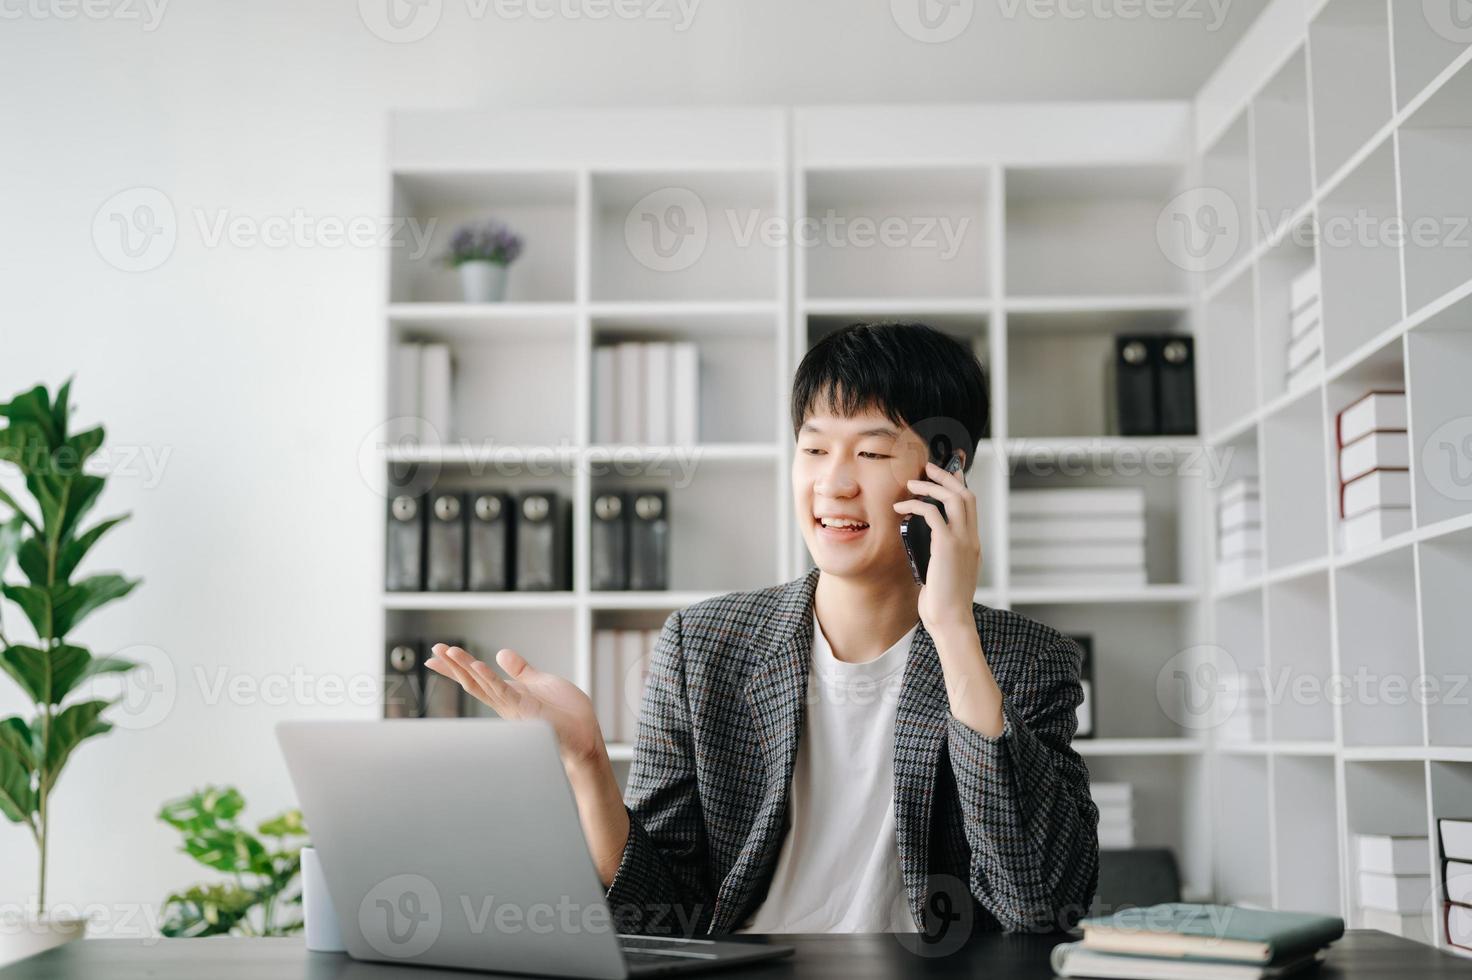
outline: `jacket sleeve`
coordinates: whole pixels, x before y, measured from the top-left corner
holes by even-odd
[[[708,854],[696,776],[690,712],[685,683],[681,614],[677,611],[666,620],[648,664],[629,782],[624,796],[630,824],[628,840],[606,898],[619,932],[696,935],[708,930],[713,911]]]
[[[1070,744],[1077,726],[1076,708],[1084,698],[1079,676],[1082,654],[1073,640],[1060,635],[1039,654],[1029,654],[1011,683],[1002,684],[1004,724],[1001,734],[991,738],[949,716],[947,744],[970,851],[970,888],[975,898],[1008,930],[1067,929],[1088,912],[1098,880],[1097,808],[1090,796],[1088,770]]]

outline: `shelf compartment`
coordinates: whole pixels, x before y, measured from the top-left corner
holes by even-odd
[[[1307,65],[1305,51],[1299,50],[1262,89],[1252,104],[1252,114],[1256,200],[1253,219],[1254,241],[1266,241],[1311,199],[1312,193],[1310,150]]]
[[[1218,900],[1225,903],[1243,903],[1272,907],[1272,870],[1270,864],[1270,823],[1268,810],[1269,786],[1268,759],[1262,756],[1222,755],[1216,761],[1215,814],[1230,813],[1231,819],[1218,820],[1213,843],[1214,879]]]
[[[1340,673],[1347,688],[1341,699],[1342,739],[1346,746],[1423,745],[1422,710],[1413,692],[1419,666],[1414,567],[1411,549],[1401,548],[1336,570],[1336,605]]]
[[[1133,814],[1136,844],[1142,847],[1167,847],[1174,853],[1182,875],[1183,892],[1188,896],[1205,893],[1211,876],[1211,837],[1207,830],[1210,818],[1208,767],[1202,758],[1190,755],[1138,756],[1090,755],[1086,759],[1091,783],[1126,782],[1132,786]],[[1075,746],[1087,745],[1087,741],[1078,741]]]
[[[669,522],[669,586],[671,591],[718,592],[765,587],[777,578],[777,545],[774,534],[752,534],[752,527],[774,528],[778,519],[776,475],[773,462],[757,464],[744,463],[682,467],[664,466],[639,476],[604,471],[591,473],[592,495],[612,490],[634,492],[643,489],[665,490],[667,494]]]
[[[1309,56],[1312,62],[1312,89],[1317,175],[1321,186],[1392,118],[1392,96],[1388,4],[1382,0],[1330,0],[1309,26]]]
[[[1426,329],[1411,331],[1405,338],[1408,375],[1415,380],[1409,391],[1412,487],[1417,525],[1425,528],[1445,520],[1463,519],[1472,514],[1472,414],[1468,396],[1468,378],[1472,378],[1472,324],[1468,321],[1469,304],[1463,304],[1459,321],[1463,329]]]
[[[990,172],[982,167],[942,167],[826,170],[818,169],[805,171],[806,224],[793,243],[806,275],[805,297],[815,299],[865,296],[880,299],[931,298],[984,298],[990,293],[989,272]]]
[[[1350,914],[1345,925],[1350,928],[1364,928],[1363,917],[1361,913],[1357,858],[1354,842],[1355,834],[1366,834],[1427,837],[1430,824],[1427,811],[1427,785],[1424,762],[1416,761],[1346,761],[1344,766],[1346,821],[1349,836],[1347,851],[1347,871],[1351,878],[1350,887],[1346,890]],[[1433,934],[1430,913],[1431,890],[1428,883],[1426,935]]]
[[[1052,168],[1011,168],[1005,173],[1006,207],[1007,294],[1012,295],[1071,295],[1170,294],[1182,292],[1185,282],[1181,270],[1170,262],[1156,239],[1159,214],[1176,192],[1182,172],[1170,167]]]
[[[1338,916],[1342,914],[1338,839],[1336,834],[1325,832],[1322,824],[1309,816],[1334,814],[1337,808],[1335,763],[1332,758],[1279,755],[1273,761],[1275,844],[1275,908]]]
[[[744,444],[770,442],[776,431],[777,389],[776,366],[778,343],[772,316],[688,316],[676,314],[665,316],[596,316],[592,321],[594,348],[626,342],[694,342],[698,361],[698,439],[703,443],[731,443]],[[589,413],[598,411],[597,378]],[[590,431],[597,432],[596,419],[590,417]]]
[[[1254,688],[1259,688],[1268,665],[1264,625],[1264,601],[1262,589],[1254,589],[1217,599],[1215,607],[1216,650],[1213,665],[1218,672],[1235,670],[1237,675],[1245,680],[1250,678]],[[1256,722],[1248,720],[1249,704],[1240,698],[1229,697],[1226,691],[1207,689],[1204,702],[1198,702],[1195,712],[1200,724],[1215,730],[1221,745],[1263,744],[1268,739],[1266,693],[1263,693],[1262,714]],[[1201,668],[1196,674],[1198,680],[1208,676]]]
[[[1157,677],[1176,653],[1190,644],[1190,612],[1178,605],[1122,605],[1030,604],[1014,603],[1016,611],[1070,635],[1089,634],[1093,640],[1094,731],[1102,742],[1143,739],[1175,739],[1174,745],[1198,744],[1191,736],[1198,734],[1177,724],[1157,700]],[[1090,743],[1090,739],[1077,739],[1075,748]]]
[[[1472,693],[1467,681],[1469,668],[1468,638],[1472,633],[1472,610],[1468,603],[1468,583],[1472,581],[1472,528],[1418,543],[1423,654],[1427,681],[1436,684],[1435,693],[1427,698],[1428,742],[1434,746],[1472,746],[1472,733],[1467,702]]]
[[[1268,585],[1266,600],[1270,667],[1268,680],[1270,716],[1274,741],[1326,742],[1334,738],[1333,704],[1324,696],[1333,676],[1331,645],[1332,626],[1327,572],[1320,572]]]
[[[1329,487],[1325,468],[1327,435],[1317,390],[1289,402],[1262,422],[1262,457],[1265,470],[1261,486],[1266,567],[1271,570],[1322,557],[1328,553]]]
[[[1009,430],[1018,437],[1092,437],[1112,434],[1109,419],[1113,391],[1109,384],[1109,366],[1114,356],[1114,335],[1130,333],[1190,333],[1185,314],[1172,310],[1102,311],[1015,313],[1008,314],[1008,366]]]
[[[1211,255],[1213,268],[1206,270],[1213,275],[1224,274],[1235,268],[1239,259],[1248,254],[1253,240],[1251,230],[1247,226],[1254,209],[1251,188],[1253,163],[1251,149],[1249,112],[1245,109],[1203,155],[1201,163],[1201,179],[1204,188],[1224,194],[1230,203],[1231,213],[1220,216],[1227,231],[1237,233],[1237,243],[1233,252],[1219,257]]]
[[[1328,369],[1403,319],[1399,217],[1395,184],[1393,147],[1387,142],[1375,150],[1320,202],[1318,210],[1318,252],[1321,269],[1325,358]]]
[[[1207,303],[1204,316],[1204,349],[1198,352],[1198,363],[1205,366],[1205,403],[1208,431],[1218,433],[1250,417],[1259,405],[1257,383],[1259,362],[1255,323],[1255,275],[1242,275]]]
[[[503,221],[525,239],[524,253],[509,268],[506,299],[510,302],[572,302],[575,296],[577,184],[575,172],[411,172],[396,173],[393,180],[394,215],[417,221],[420,227],[430,231],[428,246],[420,255],[410,248],[397,247],[390,250],[390,300],[396,303],[413,302],[457,303],[463,298],[457,273],[440,261],[457,229],[466,222]]]
[[[466,650],[504,676],[495,659],[498,650],[511,647],[535,667],[583,684],[576,661],[575,617],[571,611],[553,609],[495,610],[437,609],[433,610],[391,610],[386,613],[386,640],[423,639],[426,645],[453,640],[466,642]],[[462,703],[470,717],[496,717],[494,710],[467,695]]]
[[[1399,109],[1407,106],[1466,51],[1470,38],[1465,24],[1458,24],[1452,19],[1456,4],[1396,3],[1390,5],[1394,50],[1396,94]]]
[[[596,301],[661,301],[770,300],[775,297],[786,232],[777,210],[777,177],[766,171],[643,172],[595,173],[592,178],[591,233],[592,237],[591,300]]]
[[[1415,311],[1472,280],[1472,232],[1467,223],[1472,211],[1472,188],[1465,176],[1472,171],[1472,62],[1461,68],[1441,89],[1404,121],[1398,130],[1403,216],[1406,225],[1405,268],[1408,309]]]
[[[1439,859],[1441,854],[1439,831],[1436,820],[1440,818],[1465,819],[1472,816],[1472,763],[1433,761],[1428,764],[1429,787],[1431,803],[1430,840],[1430,853],[1434,859]],[[1447,946],[1448,940],[1440,913],[1441,901],[1446,900],[1442,876],[1438,875],[1433,878],[1436,883],[1435,908],[1437,912],[1436,935],[1441,946],[1466,957],[1466,952]],[[1439,860],[1433,860],[1433,867],[1439,867]]]
[[[1260,396],[1264,404],[1270,404],[1288,390],[1288,356],[1293,339],[1292,283],[1302,274],[1314,269],[1318,261],[1312,216],[1305,218],[1288,230],[1281,240],[1263,255],[1259,264],[1257,295],[1258,300]],[[1319,375],[1322,375],[1323,355],[1321,351]],[[1322,339],[1325,330],[1321,325],[1317,328]]]
[[[1029,458],[1008,460],[1008,475],[1011,489],[1106,487],[1138,486],[1144,488],[1146,537],[1146,582],[1150,584],[1197,584],[1194,542],[1197,535],[1206,533],[1200,522],[1200,508],[1196,503],[1203,477],[1196,475],[1179,459],[1161,472],[1133,460],[1123,461],[1110,456],[1099,456],[1082,466],[1056,464]]]

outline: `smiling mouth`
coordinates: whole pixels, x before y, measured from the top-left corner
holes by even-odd
[[[819,530],[833,536],[848,537],[856,536],[868,530],[870,525],[861,521],[839,518],[816,518],[815,522]]]

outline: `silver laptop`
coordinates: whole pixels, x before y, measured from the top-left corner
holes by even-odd
[[[362,960],[499,972],[621,980],[626,977],[704,971],[790,955],[790,946],[618,934],[582,830],[550,726],[541,721],[417,720],[391,721],[291,721],[278,724],[277,733],[350,956]]]

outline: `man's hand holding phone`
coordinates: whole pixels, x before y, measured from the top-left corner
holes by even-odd
[[[959,472],[953,473],[928,460],[925,467],[926,479],[909,479],[906,486],[917,498],[898,501],[892,505],[899,514],[915,515],[925,521],[930,531],[930,556],[919,598],[919,616],[931,635],[955,629],[975,631],[972,607],[981,558],[976,499]],[[932,497],[944,507],[944,517],[935,504],[919,499],[920,495]]]

